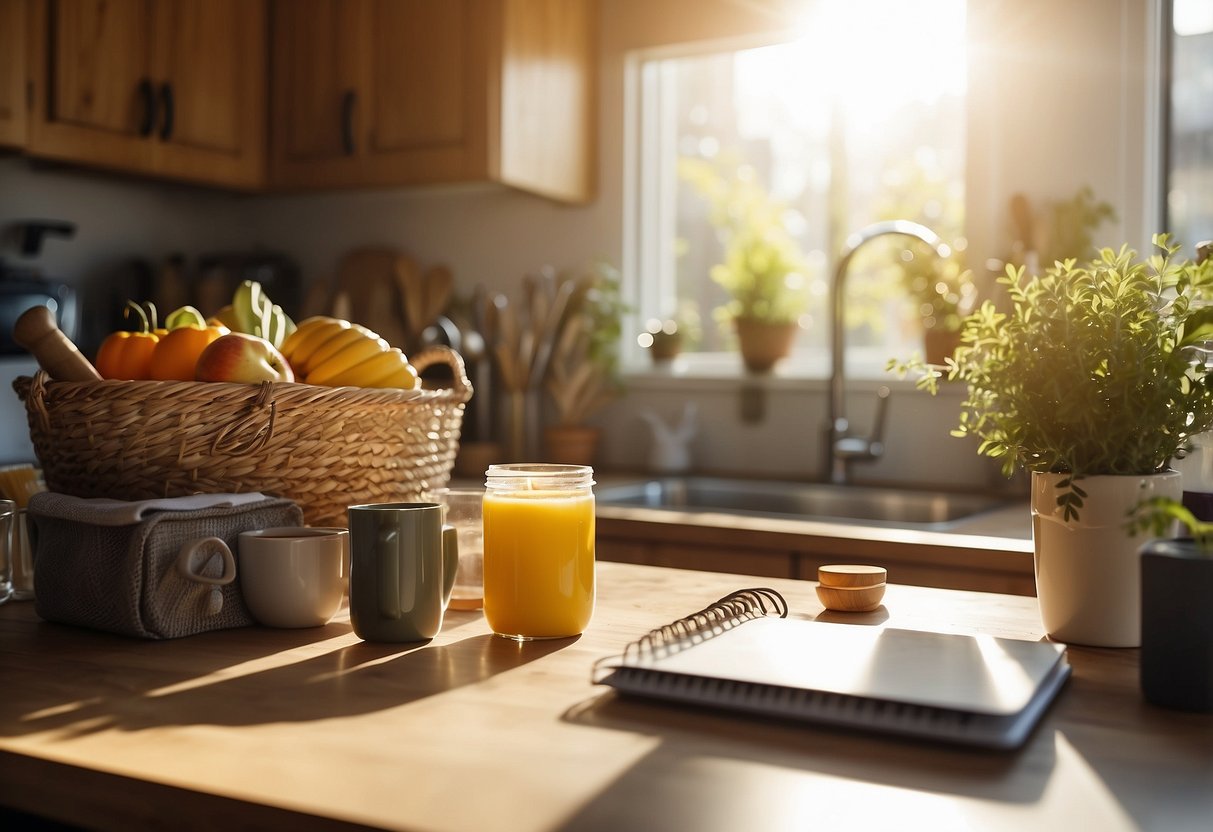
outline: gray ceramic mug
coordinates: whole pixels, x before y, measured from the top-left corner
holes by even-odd
[[[349,579],[349,603],[351,623],[357,636],[368,641],[407,642],[431,639],[438,634],[451,593],[458,565],[458,547],[455,527],[442,524],[442,507],[435,503],[386,503],[350,506],[348,510],[351,563]]]

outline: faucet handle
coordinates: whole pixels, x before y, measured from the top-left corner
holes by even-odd
[[[877,391],[877,409],[871,434],[868,443],[873,456],[878,456],[882,453],[889,400],[891,392],[889,387],[882,385]]]

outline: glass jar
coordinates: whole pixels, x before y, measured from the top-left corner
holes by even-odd
[[[483,505],[484,559],[484,614],[489,625],[497,635],[520,640],[569,637],[582,633],[590,621],[595,601],[595,504],[591,466],[530,463],[491,465],[486,473],[486,489]]]

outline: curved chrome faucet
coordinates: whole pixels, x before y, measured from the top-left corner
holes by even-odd
[[[832,282],[831,354],[832,358],[828,410],[829,419],[825,429],[826,449],[826,478],[833,483],[847,483],[849,465],[855,461],[877,460],[883,453],[883,437],[889,392],[883,385],[878,392],[878,409],[871,435],[867,438],[852,435],[845,413],[845,356],[844,285],[851,259],[860,248],[872,239],[893,234],[916,238],[932,247],[941,259],[949,256],[952,250],[932,231],[923,225],[905,220],[891,220],[870,225],[848,236]]]

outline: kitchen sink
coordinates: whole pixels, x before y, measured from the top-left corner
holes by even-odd
[[[978,494],[815,483],[802,483],[688,476],[653,479],[639,483],[599,488],[596,496],[599,506],[637,507],[689,512],[720,512],[746,515],[855,523],[866,525],[943,529],[963,520],[1011,505],[1006,499]]]

